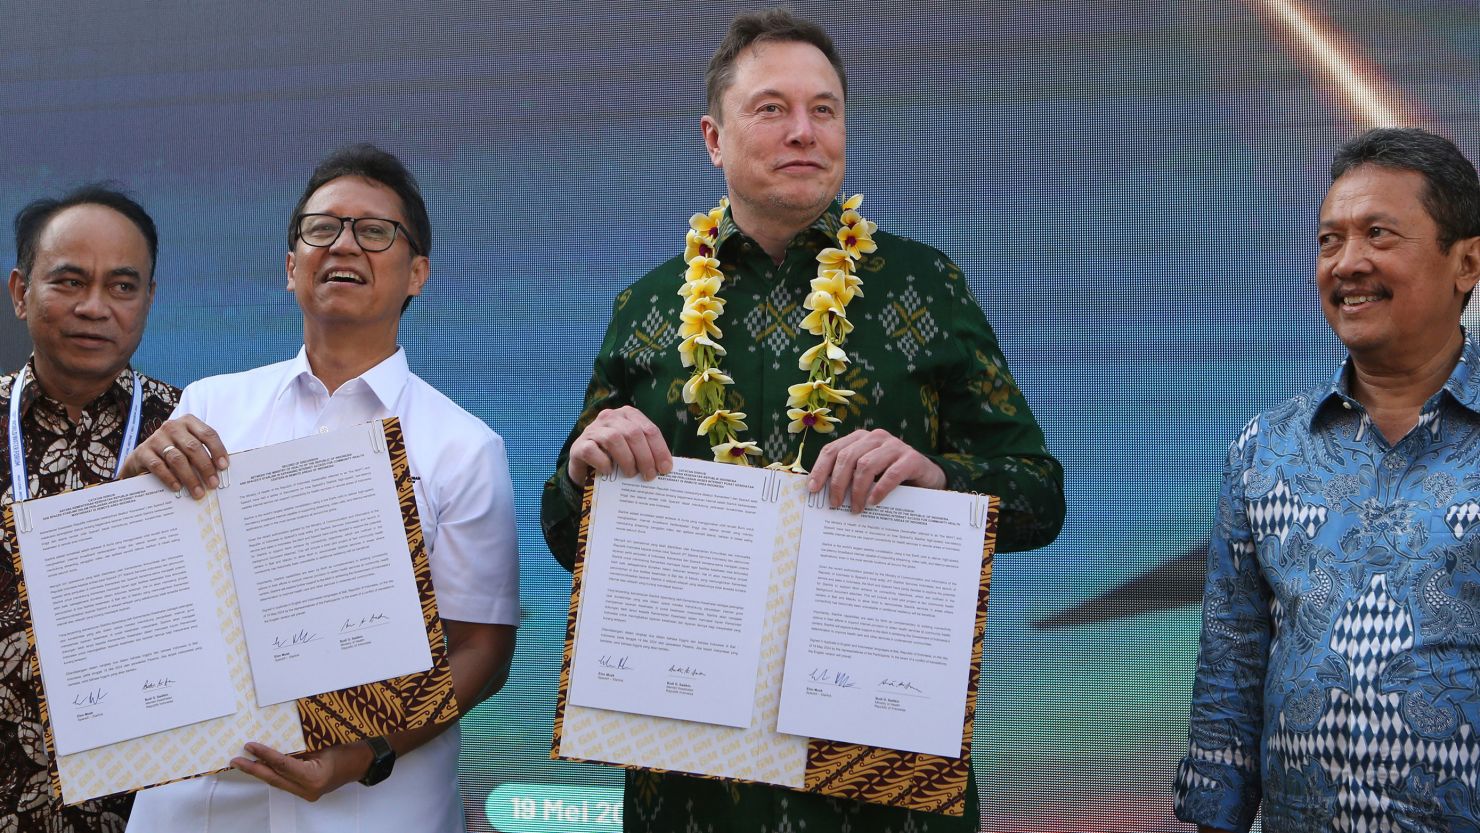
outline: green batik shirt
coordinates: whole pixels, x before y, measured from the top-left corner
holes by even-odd
[[[947,473],[947,488],[1000,496],[998,551],[1015,551],[1047,546],[1059,532],[1065,512],[1061,465],[1047,450],[1043,434],[1009,371],[994,334],[956,264],[935,248],[880,231],[873,236],[879,248],[857,264],[863,292],[846,306],[854,328],[843,346],[852,361],[836,385],[856,394],[833,411],[842,421],[831,435],[809,434],[802,462],[810,468],[824,443],[858,429],[885,429],[928,456]],[[799,436],[788,432],[787,387],[806,380],[797,358],[819,339],[799,326],[820,250],[834,244],[841,207],[835,204],[790,243],[779,266],[726,215],[720,224],[717,251],[724,275],[720,369],[732,377],[726,407],[747,414],[741,439],[757,441],[764,454],[759,464],[792,459]],[[542,525],[551,551],[568,569],[574,561],[581,491],[564,474],[571,443],[600,411],[632,404],[657,425],[674,455],[713,460],[708,439],[696,433],[704,414],[683,401],[681,390],[693,371],[682,366],[678,349],[685,262],[677,255],[618,295],[581,413],[543,490]],[[826,798],[787,790],[644,772],[628,777],[626,829],[659,833],[777,830],[787,818],[798,831],[976,831],[976,790],[969,791],[966,816],[960,819]]]

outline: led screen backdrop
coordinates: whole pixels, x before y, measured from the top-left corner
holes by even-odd
[[[1333,147],[1362,127],[1392,121],[1432,125],[1477,154],[1480,22],[1470,3],[1168,2],[792,4],[833,31],[850,69],[848,192],[863,191],[880,226],[937,245],[962,265],[1068,475],[1069,522],[1053,547],[997,559],[976,750],[988,831],[1182,830],[1169,816],[1169,781],[1183,745],[1199,618],[1201,554],[1225,447],[1250,415],[1326,375],[1340,355],[1311,294],[1314,219]],[[704,64],[738,3],[235,3],[165,0],[149,3],[5,4],[0,22],[0,214],[84,180],[115,177],[133,189],[161,225],[157,300],[137,366],[175,383],[288,358],[298,347],[298,311],[283,288],[286,217],[313,164],[332,147],[368,138],[402,155],[424,184],[435,230],[432,282],[406,315],[401,333],[414,370],[505,436],[517,491],[525,612],[512,682],[464,722],[464,786],[471,829],[538,832],[615,830],[620,773],[547,760],[569,576],[552,562],[538,530],[538,490],[575,415],[615,292],[680,247],[687,217],[723,193],[698,134]],[[6,316],[0,343],[9,370],[17,361],[17,325]]]

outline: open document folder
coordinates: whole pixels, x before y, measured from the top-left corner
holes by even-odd
[[[822,494],[808,495],[804,476],[677,458],[672,473],[650,481],[612,476],[600,478],[585,493],[552,757],[771,784],[858,800],[957,815],[963,811],[997,517],[997,498],[905,487],[858,515],[827,507]]]
[[[5,540],[29,614],[30,660],[53,763],[53,786],[68,803],[222,770],[249,739],[292,753],[457,719],[450,672],[399,421],[392,418],[234,454],[220,488],[199,501],[169,491],[150,475],[15,504],[4,511]]]

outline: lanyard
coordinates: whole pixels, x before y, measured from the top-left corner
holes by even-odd
[[[12,387],[9,414],[9,444],[12,480],[12,499],[17,503],[29,499],[29,482],[25,467],[24,448],[20,424],[20,405],[23,393],[28,380],[28,366],[22,366]],[[114,473],[114,480],[119,476],[125,459],[136,447],[141,418],[142,396],[140,375],[134,371],[132,398],[127,422]]]

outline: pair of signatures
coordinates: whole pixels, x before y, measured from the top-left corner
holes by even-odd
[[[624,670],[628,671],[637,670],[627,655],[615,656],[607,654],[599,656],[596,663],[599,667],[611,670]],[[689,665],[670,664],[666,672],[671,676],[694,678],[709,676],[702,670]]]
[[[845,689],[854,688],[858,685],[846,671],[832,669],[827,667],[819,667],[813,669],[808,676],[808,681],[822,685]],[[909,692],[923,695],[924,691],[909,680],[900,678],[884,677],[877,682],[876,688],[880,690],[891,690],[903,692]]]
[[[338,629],[339,635],[381,626],[389,623],[389,616],[384,613],[373,613],[365,616],[345,618]],[[305,629],[300,629],[292,633],[273,637],[272,648],[279,649],[308,644],[322,639],[321,634]]]

